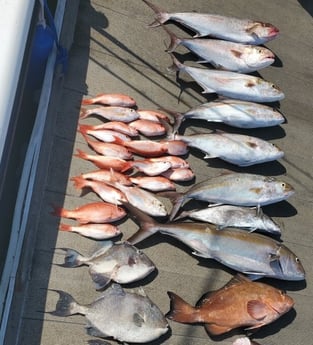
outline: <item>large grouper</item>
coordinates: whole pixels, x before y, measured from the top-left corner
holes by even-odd
[[[252,279],[256,279],[268,277],[285,280],[296,281],[305,279],[305,272],[299,258],[288,248],[283,244],[268,236],[256,233],[249,233],[245,230],[234,228],[225,228],[221,231],[214,225],[208,223],[186,222],[174,222],[160,223],[155,220],[130,204],[126,203],[125,205],[128,209],[132,218],[139,224],[140,228],[137,232],[128,239],[129,243],[136,244],[148,237],[158,232],[168,235],[177,239],[185,244],[192,249],[194,255],[205,258],[213,259],[238,272],[244,273]]]

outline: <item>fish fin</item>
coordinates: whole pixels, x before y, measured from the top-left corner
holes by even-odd
[[[197,307],[201,307],[201,305],[205,304],[216,292],[220,290],[221,289],[216,290],[207,292],[201,296],[199,300],[197,302],[195,306]]]
[[[242,54],[240,51],[233,49],[230,50],[233,55],[237,58],[241,58]]]
[[[219,335],[223,334],[232,330],[232,328],[230,327],[221,326],[214,324],[205,324],[204,326],[207,332],[212,335]]]
[[[180,70],[180,69],[184,68],[184,65],[180,62],[179,61],[172,53],[169,53],[171,57],[173,62],[171,66],[167,67],[167,70],[171,73],[179,72]]]
[[[107,240],[109,241],[102,242],[103,244],[101,248],[92,254],[91,258],[89,259],[94,259],[102,255],[108,251],[114,244],[113,241]]]
[[[104,274],[103,273],[101,274],[91,269],[90,268],[89,272],[92,279],[95,284],[96,291],[97,290],[103,290],[111,281],[111,277]]]
[[[249,300],[247,304],[247,311],[251,317],[252,317],[257,320],[261,320],[265,318],[267,314],[268,310],[267,306],[263,302],[256,300]]]
[[[202,93],[204,94],[207,93],[216,93],[216,90],[206,87],[208,86],[201,85],[201,86],[203,89]]]
[[[199,257],[206,258],[214,258],[208,255],[209,254],[204,254],[200,252],[196,251],[193,251],[192,254]]]
[[[154,22],[149,25],[149,27],[155,27],[159,26],[168,20],[167,16],[167,12],[159,7],[158,7],[155,5],[146,0],[141,0],[154,11],[157,16],[157,18]]]
[[[141,325],[144,324],[145,321],[143,317],[138,313],[134,313],[133,316],[133,320],[134,324],[138,327],[139,327],[143,326]]]
[[[143,212],[136,207],[130,204],[131,203],[122,202],[123,205],[130,211],[130,215],[133,220],[137,223],[139,224],[140,228],[136,233],[126,240],[128,242],[133,245],[149,237],[158,231],[158,224],[154,219]]]
[[[177,322],[186,323],[194,323],[198,322],[197,311],[197,309],[192,306],[188,303],[184,301],[181,297],[172,292],[168,291],[168,295],[170,299],[170,310],[165,316],[169,319]]]
[[[87,344],[90,345],[111,345],[111,343],[104,340],[96,339],[91,339],[87,341]]]
[[[85,261],[85,257],[83,257],[80,253],[75,250],[67,248],[56,248],[67,252],[66,253],[64,259],[64,264],[63,264],[59,266],[72,268],[77,267],[83,265]]]
[[[204,159],[210,159],[217,158],[217,156],[215,155],[213,155],[206,153],[204,157]]]
[[[110,335],[106,334],[95,327],[89,323],[85,326],[85,327],[87,334],[91,336],[106,338],[110,337]]]
[[[244,272],[245,275],[252,281],[254,281],[262,278],[266,276],[265,275],[264,273],[252,272]]]
[[[71,295],[61,290],[48,289],[51,291],[57,292],[59,294],[59,298],[56,305],[56,310],[52,312],[49,312],[49,314],[63,317],[81,313],[79,308],[80,306]]]
[[[147,295],[143,288],[141,287],[139,287],[137,291],[137,294],[144,297],[147,297]]]

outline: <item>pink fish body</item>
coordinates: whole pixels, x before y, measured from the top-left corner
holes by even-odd
[[[122,201],[126,202],[127,200],[124,194],[119,190],[113,187],[108,185],[104,182],[99,181],[87,180],[80,176],[79,176],[71,178],[71,180],[74,181],[74,185],[76,189],[91,188],[103,201],[117,205],[121,205],[121,201]]]
[[[117,171],[108,169],[101,169],[93,171],[92,171],[81,174],[81,175],[84,179],[88,179],[100,181],[105,182],[109,181],[113,178],[117,180],[121,183],[125,185],[130,185],[132,184],[130,180],[128,175],[123,174]]]
[[[75,219],[81,224],[90,223],[108,223],[116,221],[121,219],[126,216],[126,211],[122,208],[118,206],[109,203],[101,202],[94,202],[78,207],[74,210],[70,210],[60,207],[54,206],[54,211],[53,209],[52,215],[60,217]]]
[[[109,122],[105,122],[98,125],[89,125],[88,128],[85,124],[85,128],[92,130],[110,130],[121,133],[127,135],[131,137],[138,136],[138,131],[134,128],[129,126],[129,123],[127,123],[119,121],[107,121]]]
[[[131,163],[128,161],[118,158],[109,156],[95,155],[88,154],[83,151],[78,149],[76,154],[73,156],[78,157],[87,160],[91,162],[99,168],[102,169],[111,169],[111,168],[116,171],[122,172],[126,171],[131,168]]]
[[[102,93],[95,96],[96,97],[86,98],[82,100],[82,105],[100,104],[104,105],[115,106],[128,107],[132,107],[136,106],[136,101],[131,97],[125,94],[117,93]]]
[[[105,142],[92,140],[88,138],[89,137],[84,134],[83,135],[84,137],[89,146],[96,152],[101,155],[114,157],[126,160],[132,159],[133,156],[132,153],[128,151],[126,147],[113,143],[109,142]]]
[[[60,231],[71,232],[73,232],[81,235],[85,237],[91,238],[97,240],[103,240],[111,238],[119,235],[121,232],[118,227],[112,224],[103,224],[99,223],[93,224],[92,223],[86,224],[76,225],[72,225],[61,223],[60,222],[59,229]]]
[[[83,108],[81,109],[80,118],[84,119],[90,116],[94,115],[98,116],[107,120],[116,121],[126,122],[126,123],[134,120],[138,118],[139,114],[134,109],[126,107],[108,106],[97,106],[99,107],[88,109]]]

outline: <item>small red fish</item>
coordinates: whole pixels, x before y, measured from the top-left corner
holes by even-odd
[[[181,298],[172,292],[168,292],[171,302],[170,310],[166,316],[172,320],[183,323],[202,323],[210,335],[220,335],[237,328],[245,328],[246,330],[257,329],[274,321],[286,313],[293,307],[294,303],[293,299],[282,291],[267,284],[252,281],[241,274],[238,274],[223,287],[213,292],[210,292],[201,297],[195,307],[191,306]]]
[[[132,159],[133,157],[132,153],[128,151],[129,150],[125,147],[114,143],[109,142],[105,142],[93,140],[89,139],[88,136],[82,133],[85,139],[88,144],[93,150],[99,154],[106,156],[110,156],[126,160]]]
[[[105,223],[105,224],[98,223],[94,224],[93,223],[77,225],[70,225],[62,223],[60,223],[59,228],[60,231],[70,232],[74,232],[79,234],[85,237],[91,238],[97,240],[103,240],[111,238],[117,236],[121,234],[121,232],[118,227],[112,224]]]
[[[61,207],[53,206],[54,209],[51,213],[52,215],[60,217],[75,219],[81,224],[92,223],[108,223],[118,221],[126,216],[126,211],[122,208],[118,206],[109,203],[101,202],[94,202],[78,207],[73,210],[69,210]]]
[[[175,184],[173,182],[166,178],[161,176],[154,176],[156,177],[148,176],[140,176],[136,177],[130,177],[131,182],[132,182],[141,188],[142,188],[146,189],[150,191],[157,192],[168,190],[176,190]]]
[[[98,107],[90,109],[81,108],[80,119],[84,119],[90,116],[96,115],[107,120],[113,121],[130,122],[139,118],[139,114],[134,109],[126,107],[110,106],[98,106]]]
[[[175,155],[184,155],[188,152],[188,148],[187,144],[182,141],[178,140],[163,140],[159,141],[145,140],[133,140],[129,142],[123,142],[123,145],[129,149],[132,152],[145,157],[156,157],[161,156],[166,154]]]
[[[100,181],[107,182],[111,181],[112,177],[116,180],[125,185],[132,185],[132,183],[129,178],[129,176],[121,173],[120,172],[108,169],[99,169],[101,170],[97,170],[81,174],[81,176],[85,179],[90,179]]]
[[[77,149],[77,154],[74,154],[75,157],[78,157],[87,160],[91,162],[99,168],[102,169],[111,169],[111,168],[116,171],[123,172],[129,170],[132,166],[130,162],[119,158],[108,156],[94,155],[88,154],[83,151],[79,149]]]
[[[127,200],[124,194],[119,190],[113,187],[108,185],[104,182],[85,179],[81,176],[71,177],[71,181],[73,181],[76,189],[82,189],[88,187],[92,189],[103,201],[117,205],[122,205],[121,201],[126,202]]]
[[[135,128],[131,127],[129,123],[127,123],[119,121],[107,121],[109,122],[105,122],[98,125],[88,125],[89,130],[110,130],[124,134],[125,134],[131,137],[138,136],[138,132]]]
[[[165,128],[161,123],[149,120],[143,119],[137,119],[137,120],[130,122],[129,126],[136,129],[136,130],[142,134],[147,137],[164,135],[166,133],[166,129]]]
[[[82,100],[82,105],[99,104],[113,106],[129,107],[133,107],[136,106],[136,101],[131,97],[125,94],[115,93],[103,93],[99,94],[94,97]]]
[[[78,129],[78,130],[82,135],[86,135],[87,134],[92,136],[99,140],[103,141],[104,142],[114,142],[118,143],[119,140],[124,141],[131,141],[131,138],[127,135],[123,133],[112,130],[106,129],[99,129],[93,130],[92,127],[94,126],[84,125],[80,125]]]
[[[130,163],[132,167],[149,176],[157,176],[171,168],[171,164],[170,162],[162,161],[152,162],[146,159],[141,159],[143,160],[135,160],[130,162]]]

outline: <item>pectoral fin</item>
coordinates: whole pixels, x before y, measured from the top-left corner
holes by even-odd
[[[111,276],[101,273],[103,274],[101,274],[92,270],[89,270],[90,275],[95,285],[96,290],[101,290],[105,288],[110,282],[111,280]]]
[[[141,327],[144,322],[144,318],[139,314],[138,313],[134,313],[133,315],[133,319],[134,323],[137,327]]]
[[[262,302],[257,300],[252,300],[247,303],[247,311],[251,317],[257,320],[262,320],[266,317],[268,309],[266,305]]]

